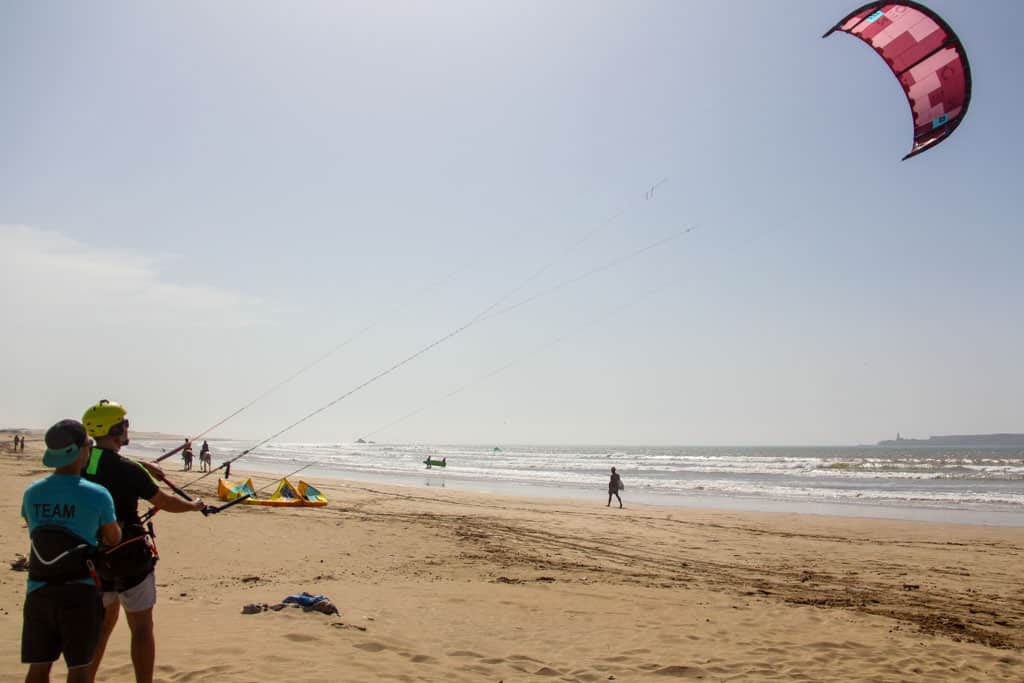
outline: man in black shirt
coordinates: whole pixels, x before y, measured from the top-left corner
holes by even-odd
[[[142,464],[119,454],[120,449],[129,442],[128,433],[129,424],[124,407],[111,401],[103,400],[86,410],[82,420],[89,434],[96,442],[83,474],[84,478],[104,486],[113,498],[116,517],[122,528],[123,541],[104,555],[100,573],[103,580],[103,602],[105,609],[103,627],[92,664],[92,675],[94,680],[111,633],[116,624],[123,605],[131,635],[131,655],[137,683],[152,682],[155,663],[155,640],[153,624],[153,610],[156,600],[156,585],[153,570],[157,559],[150,535],[141,522],[138,511],[138,501],[143,498],[159,509],[172,513],[202,511],[206,505],[200,500],[186,501],[161,490],[145,467],[150,467],[160,474],[156,465]]]
[[[623,507],[622,501],[619,492],[624,488],[621,480],[621,476],[618,474],[615,467],[611,467],[611,474],[608,486],[608,502],[606,506],[610,506],[611,502],[613,496],[618,499],[619,507]]]

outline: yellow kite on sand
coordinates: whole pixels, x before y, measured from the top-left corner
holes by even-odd
[[[218,496],[221,500],[230,501],[247,495],[251,496],[242,502],[247,504],[282,507],[318,507],[327,505],[328,500],[318,489],[301,480],[297,488],[285,477],[280,482],[274,494],[265,499],[256,498],[256,492],[251,478],[241,483],[232,483],[220,478],[218,482]]]

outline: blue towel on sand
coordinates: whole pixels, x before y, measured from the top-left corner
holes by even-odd
[[[286,603],[296,603],[303,607],[310,607],[322,601],[327,600],[326,596],[322,595],[313,595],[303,591],[300,595],[289,595],[281,602]]]

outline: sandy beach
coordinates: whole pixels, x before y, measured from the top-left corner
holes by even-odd
[[[325,509],[276,509],[239,505],[216,516],[158,514],[157,680],[245,682],[269,679],[343,681],[665,681],[1024,681],[1024,586],[1020,579],[1024,529],[747,512],[743,513],[632,505],[625,491],[626,510],[604,507],[603,482],[596,482],[593,503],[318,480],[314,482],[332,501]],[[0,473],[12,486],[0,516],[0,533],[8,562],[28,549],[19,507],[24,486],[47,473],[40,463],[41,436],[30,434],[24,455],[11,453],[11,433],[0,433]],[[18,649],[26,576],[4,563],[0,584],[0,672],[4,681],[24,676]],[[116,629],[100,673],[103,681],[132,681],[127,628],[123,622]],[[289,608],[242,614],[249,603],[273,604],[302,591],[329,596],[341,612],[335,616]],[[246,471],[243,460],[233,469],[262,487],[275,477]],[[212,502],[217,479],[210,476],[192,489]],[[196,477],[167,469],[168,476],[179,485]]]

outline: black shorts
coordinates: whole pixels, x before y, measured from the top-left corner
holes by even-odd
[[[24,603],[21,649],[22,662],[27,664],[55,662],[63,652],[67,667],[72,668],[87,665],[92,661],[100,633],[104,614],[101,595],[94,585],[79,583],[46,585],[28,594]]]

